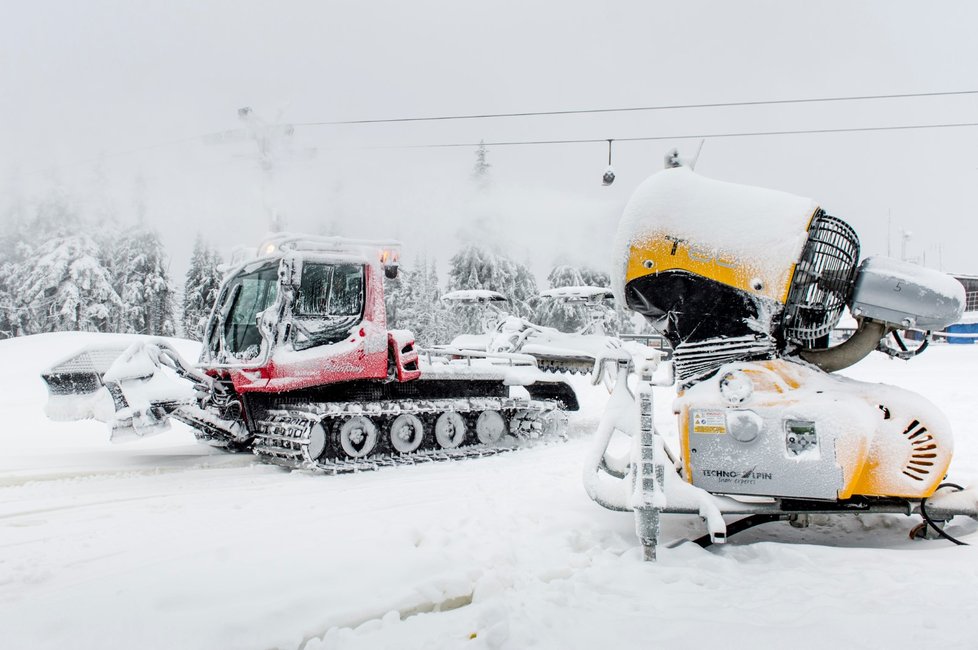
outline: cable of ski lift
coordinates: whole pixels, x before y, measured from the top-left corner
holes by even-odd
[[[619,142],[631,142],[742,137],[757,137],[791,135],[849,133],[866,132],[876,132],[977,127],[978,122],[898,125],[875,127],[855,127],[767,131],[712,133],[692,133],[651,136],[619,137],[612,139]],[[582,138],[576,139],[485,141],[484,146],[534,146],[576,144],[589,144],[607,142],[609,138]],[[360,150],[451,148],[462,148],[477,147],[481,143],[465,142],[435,143],[404,145],[392,145],[350,148]]]
[[[296,122],[291,125],[305,127],[318,126],[367,125],[374,124],[437,121],[467,120],[551,116],[671,110],[680,110],[775,105],[842,102],[972,95],[978,94],[978,90],[964,90],[960,91],[947,91],[850,96],[842,96],[811,98],[794,98],[786,99],[676,104],[612,108],[572,109],[560,110],[448,115],[384,118],[302,122]]]

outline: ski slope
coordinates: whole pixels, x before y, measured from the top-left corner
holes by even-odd
[[[229,455],[198,444],[181,424],[155,438],[113,445],[99,422],[50,423],[41,412],[46,395],[39,371],[99,335],[65,333],[1,341],[0,426],[0,645],[4,648],[201,648],[330,648],[685,648],[721,645],[726,648],[975,648],[978,634],[972,625],[978,581],[978,548],[906,538],[917,519],[883,515],[818,520],[806,530],[773,523],[736,536],[726,546],[661,548],[658,564],[643,563],[630,515],[605,511],[587,498],[581,485],[582,462],[607,394],[576,378],[584,408],[572,418],[569,442],[482,459],[327,478],[258,464],[248,455]],[[978,346],[936,346],[908,364],[874,355],[847,373],[859,379],[892,383],[924,394],[945,410],[955,428],[957,449],[950,478],[965,485],[978,481],[978,442],[974,435]],[[704,532],[697,517],[668,516],[663,527],[664,543]],[[670,390],[662,389],[656,400],[659,427],[674,435]],[[978,524],[958,517],[951,532],[978,545]],[[194,343],[178,342],[183,352],[193,357]]]

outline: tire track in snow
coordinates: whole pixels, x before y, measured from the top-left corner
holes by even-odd
[[[149,476],[201,470],[224,469],[246,467],[253,465],[260,465],[251,454],[239,454],[217,463],[201,463],[185,466],[178,466],[156,465],[145,468],[130,468],[83,470],[77,471],[5,476],[0,475],[0,488],[19,487],[33,483],[41,483],[55,481],[67,481],[77,479],[103,478],[112,479],[122,479],[141,476]]]

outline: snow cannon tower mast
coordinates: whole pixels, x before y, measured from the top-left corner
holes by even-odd
[[[635,511],[638,530],[648,556],[654,558],[659,512],[698,513],[706,519],[710,535],[700,543],[720,542],[737,530],[776,519],[800,520],[810,512],[927,512],[934,521],[949,521],[955,514],[978,515],[978,498],[973,490],[951,495],[942,483],[951,460],[952,443],[948,420],[923,397],[898,388],[861,382],[829,374],[859,361],[875,349],[906,360],[925,349],[928,331],[941,328],[961,317],[964,296],[960,284],[944,274],[886,258],[870,257],[859,263],[859,242],[852,228],[811,201],[780,192],[713,181],[680,166],[655,174],[638,188],[626,208],[617,234],[617,274],[612,278],[617,300],[645,317],[673,345],[672,373],[657,372],[657,360],[617,358],[619,377],[612,403],[603,420],[585,482],[591,497],[609,508]],[[677,384],[679,453],[672,452],[656,431],[652,417],[652,384]],[[830,347],[829,335],[847,306],[860,325],[852,338]],[[616,431],[632,435],[636,441],[629,458],[612,458],[607,445]],[[910,351],[898,331],[921,330],[924,343]],[[624,380],[630,371],[640,374],[635,397]],[[728,526],[722,515],[748,515]]]

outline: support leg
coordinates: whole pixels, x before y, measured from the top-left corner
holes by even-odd
[[[643,547],[644,561],[655,561],[659,531],[660,508],[662,499],[663,468],[656,460],[656,447],[651,387],[646,384],[640,387],[638,396],[640,443],[640,456],[637,479],[639,492],[635,508],[636,530]]]

